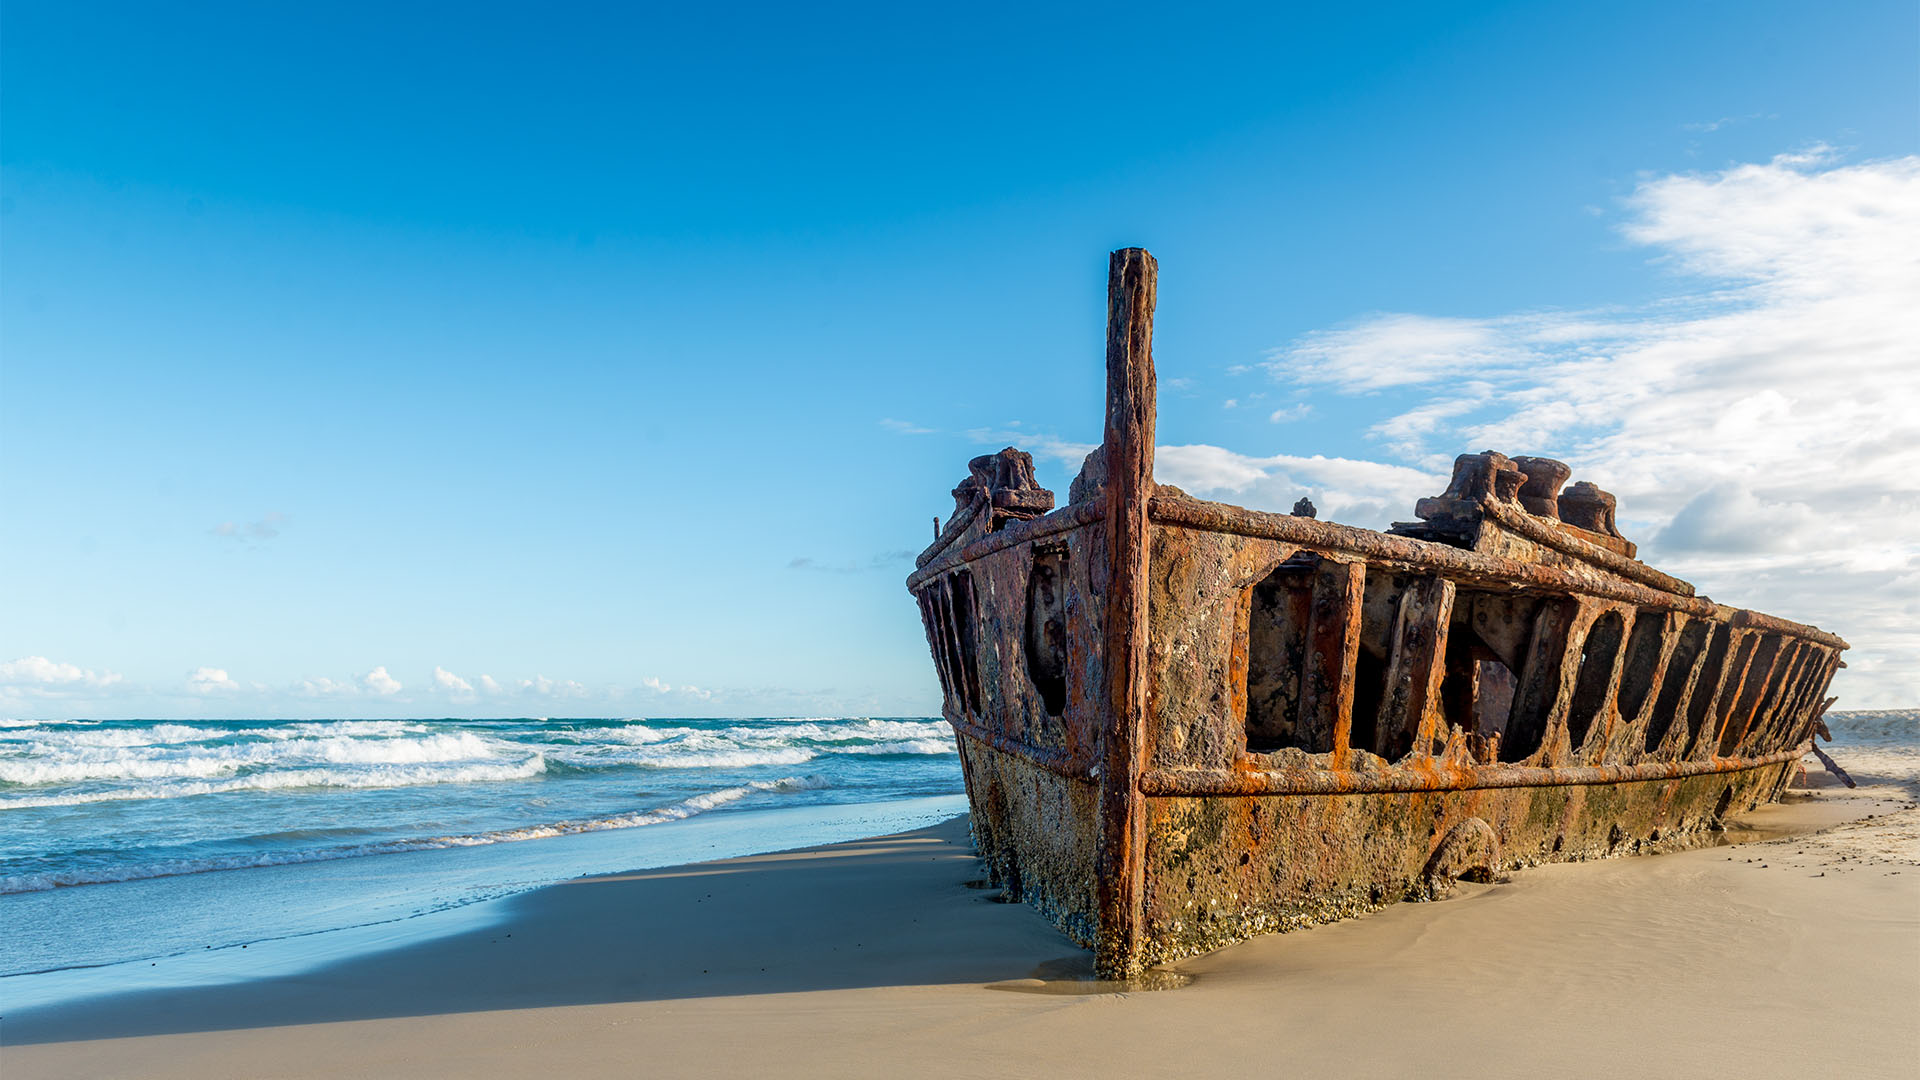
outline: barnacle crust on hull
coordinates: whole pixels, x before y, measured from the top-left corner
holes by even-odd
[[[1151,340],[1158,264],[1143,249],[1121,249],[1110,258],[1106,429],[1062,506],[1034,481],[1031,458],[1013,447],[974,459],[955,493],[955,511],[909,577],[959,749],[976,843],[994,881],[1094,952],[1097,973],[1111,980],[1255,935],[1310,925],[1443,891],[1450,881],[1526,865],[1687,846],[1710,836],[1727,816],[1778,797],[1820,714],[1846,642],[1829,632],[1699,597],[1691,585],[1646,565],[1617,527],[1615,498],[1557,460],[1484,451],[1457,458],[1447,490],[1417,503],[1414,520],[1381,532],[1319,520],[1305,498],[1287,515],[1198,500],[1152,479],[1155,414]]]

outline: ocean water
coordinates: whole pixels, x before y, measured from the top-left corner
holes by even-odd
[[[965,810],[951,728],[936,718],[760,718],[756,719],[618,719],[223,721],[0,721],[0,997],[10,976],[128,962],[383,923],[476,903],[572,876],[786,848],[921,825]]]
[[[1860,785],[1888,785],[1903,788],[1915,799],[1920,799],[1920,709],[1832,712],[1825,719],[1833,738],[1832,743],[1821,740],[1817,744]],[[1821,767],[1812,756],[1805,758],[1809,771],[1819,771]]]

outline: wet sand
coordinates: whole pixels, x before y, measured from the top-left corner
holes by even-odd
[[[1445,902],[1401,905],[1349,922],[1250,942],[1174,966],[1170,989],[1120,991],[1078,980],[1088,960],[1033,912],[979,887],[962,820],[909,834],[795,852],[568,882],[503,902],[503,919],[482,929],[348,960],[311,973],[223,986],[132,994],[0,1019],[0,1077],[579,1076],[1185,1076],[1232,1071],[1339,1076],[1909,1076],[1920,1057],[1920,811],[1909,788],[1827,789],[1749,815],[1739,845],[1525,870],[1500,885],[1463,885]]]

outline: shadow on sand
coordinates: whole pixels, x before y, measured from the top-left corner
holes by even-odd
[[[1090,971],[1090,956],[1074,947],[1027,905],[998,903],[995,891],[967,887],[979,872],[962,819],[913,833],[736,860],[578,879],[502,901],[502,918],[482,928],[347,959],[301,973],[220,985],[137,991],[11,1014],[0,1028],[0,1041],[10,1045],[485,1011],[870,987],[1018,981],[1071,982]]]

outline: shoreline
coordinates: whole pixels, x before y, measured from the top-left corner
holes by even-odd
[[[0,895],[0,942],[10,966],[32,955],[57,956],[66,962],[0,975],[0,1005],[10,1009],[98,996],[133,986],[156,989],[283,975],[483,924],[494,918],[494,906],[533,889],[595,874],[690,863],[855,839],[938,821],[966,811],[964,796],[954,795],[855,803],[731,810],[628,829],[565,835],[509,844],[441,848],[144,878]]]
[[[503,899],[500,920],[293,974],[222,985],[136,992],[48,1009],[9,1011],[0,1023],[0,1065],[9,1077],[403,1074],[434,1075],[797,1073],[807,1075],[888,1075],[904,1064],[938,1076],[1046,1069],[1066,1075],[1189,1075],[1196,1069],[1290,1066],[1344,1075],[1403,1075],[1412,1062],[1433,1075],[1609,1075],[1628,1065],[1669,1073],[1890,1075],[1920,1050],[1920,813],[1910,787],[1875,786],[1853,792],[1825,787],[1743,817],[1738,843],[1673,853],[1534,867],[1493,886],[1464,885],[1440,903],[1396,905],[1362,918],[1244,943],[1171,966],[1189,984],[1166,992],[1120,992],[1081,980],[1087,957],[1025,905],[991,902],[959,820],[908,833],[728,860],[575,879]]]

